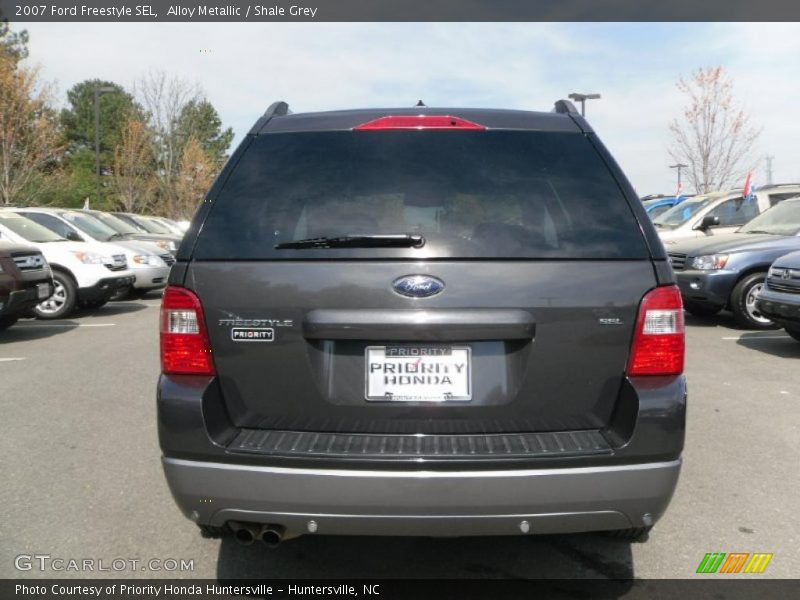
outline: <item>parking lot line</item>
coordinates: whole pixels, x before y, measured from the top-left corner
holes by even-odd
[[[21,361],[26,359],[23,357],[10,357],[6,358],[0,358],[0,362],[4,362]]]
[[[759,340],[763,339],[767,340],[772,339],[790,339],[788,335],[771,335],[763,336],[748,334],[744,334],[740,336],[728,337],[723,337],[720,339],[727,340],[738,340],[742,339],[751,340]]]

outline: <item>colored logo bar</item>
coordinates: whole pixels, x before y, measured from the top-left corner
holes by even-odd
[[[709,574],[718,573],[722,574],[755,573],[763,573],[773,557],[773,553],[706,553],[697,568],[696,573]]]

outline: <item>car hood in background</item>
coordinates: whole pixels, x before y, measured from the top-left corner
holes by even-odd
[[[113,244],[122,247],[129,252],[141,255],[152,254],[159,255],[165,253],[166,251],[158,246],[155,242],[151,242],[144,240],[133,239],[129,240],[114,240]]]
[[[684,254],[688,256],[695,256],[724,253],[767,250],[773,250],[784,247],[788,253],[794,250],[800,250],[800,236],[786,236],[762,234],[732,233],[705,238],[685,240],[671,245],[667,248],[668,252]]]
[[[784,268],[800,269],[800,251],[796,251],[782,256],[775,260],[772,266]]]

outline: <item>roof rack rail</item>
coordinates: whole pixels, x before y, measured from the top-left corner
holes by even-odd
[[[286,116],[291,113],[288,103],[284,101],[276,101],[269,105],[264,114],[258,119],[249,132],[249,135],[257,135],[267,122],[274,117]]]
[[[580,115],[574,104],[569,100],[561,99],[555,102],[553,112],[561,114],[571,114]]]

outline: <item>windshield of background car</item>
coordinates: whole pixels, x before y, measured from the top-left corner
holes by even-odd
[[[43,226],[21,215],[8,211],[0,211],[0,223],[14,233],[31,242],[38,243],[62,241],[66,239]]]
[[[79,230],[84,232],[94,239],[105,242],[113,238],[118,232],[111,228],[92,216],[84,213],[74,212],[60,212],[60,216],[73,225]]]
[[[194,254],[195,259],[426,258],[464,257],[469,258],[647,259],[647,247],[630,205],[592,143],[583,134],[558,132],[464,131],[365,131],[270,134],[255,138],[231,174],[199,233]],[[420,248],[366,248],[278,250],[276,244],[305,239],[355,234],[422,234],[427,242]]]
[[[702,209],[710,203],[712,198],[701,198],[688,199],[674,206],[653,220],[659,226],[666,228],[676,228],[690,219]]]
[[[800,231],[800,200],[794,201],[784,201],[776,205],[748,222],[738,230],[741,233],[767,233],[777,235],[797,235]]]
[[[149,233],[158,234],[170,234],[171,232],[165,227],[150,219],[143,217],[137,216],[133,216],[134,220],[143,228]]]
[[[105,213],[92,213],[91,216],[95,218],[118,233],[125,234],[139,234],[141,232],[124,221],[112,215]]]

